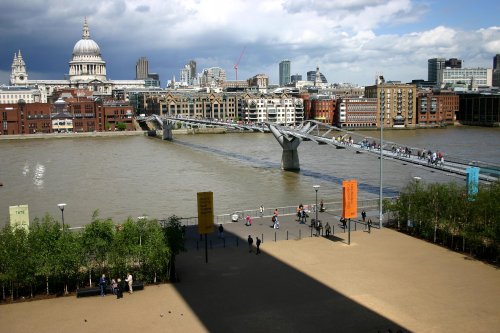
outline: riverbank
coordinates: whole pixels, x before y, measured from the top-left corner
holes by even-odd
[[[30,134],[8,135],[1,135],[0,140],[15,140],[38,139],[50,139],[73,138],[77,138],[100,137],[109,137],[132,136],[141,136],[146,135],[144,131],[114,131],[112,132],[97,132],[67,133],[48,133]]]

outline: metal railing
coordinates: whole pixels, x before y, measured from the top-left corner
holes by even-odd
[[[235,210],[235,211],[231,213],[221,214],[214,216],[214,223],[219,224],[229,223],[234,221],[233,216],[237,217],[237,221],[244,221],[247,215],[252,219],[260,217],[271,217],[274,213],[275,209],[278,209],[279,215],[284,216],[294,215],[297,214],[297,206],[284,206],[280,207],[264,208],[263,213],[260,212],[260,208],[252,209]],[[367,199],[358,200],[358,208],[362,209],[377,208],[379,207],[379,198]],[[323,206],[324,210],[330,212],[342,212],[342,201],[336,202],[326,202]],[[182,224],[186,226],[197,225],[197,217],[189,217],[185,218],[181,218]],[[313,204],[307,204],[303,205],[306,212],[309,213],[316,213],[316,206],[314,202]],[[385,199],[395,199],[392,197],[388,197]]]

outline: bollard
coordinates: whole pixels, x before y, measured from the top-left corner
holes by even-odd
[[[261,240],[263,244],[264,242],[264,236],[265,235],[261,234]]]
[[[288,233],[288,229],[287,232],[287,239],[286,237],[287,241],[289,239],[288,236],[289,238]]]
[[[276,232],[276,230],[274,234],[275,234],[274,237],[275,235],[274,239],[275,237],[275,243],[276,241],[276,236],[277,238]]]
[[[311,237],[313,237],[313,228],[311,226]]]
[[[335,226],[333,222],[332,225],[332,237],[335,233]]]
[[[301,239],[301,229],[299,229],[299,239]]]
[[[355,221],[355,232],[357,229],[357,221]]]

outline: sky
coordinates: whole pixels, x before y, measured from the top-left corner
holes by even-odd
[[[438,57],[463,59],[463,67],[492,67],[494,54],[500,54],[500,1],[486,0],[433,0],[423,1],[399,0],[119,0],[1,0],[0,5],[0,84],[8,84],[14,53],[20,50],[26,63],[29,79],[64,79],[75,43],[81,39],[83,22],[87,17],[91,38],[99,45],[107,70],[107,78],[117,80],[135,79],[135,64],[140,57],[149,58],[149,72],[159,73],[163,88],[174,76],[178,81],[180,69],[191,60],[196,60],[198,73],[208,67],[220,67],[226,70],[228,80],[235,80],[234,65],[241,56],[238,68],[238,79],[246,79],[262,73],[268,75],[271,83],[278,84],[279,62],[286,59],[291,61],[291,74],[301,74],[306,80],[306,72],[319,68],[330,83],[374,84],[376,74],[382,74],[386,80],[409,82],[413,79],[427,79],[427,59]]]

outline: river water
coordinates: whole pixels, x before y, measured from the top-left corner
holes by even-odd
[[[63,202],[67,204],[64,214],[65,223],[76,227],[90,222],[93,211],[98,210],[101,218],[111,217],[115,222],[144,215],[161,219],[174,214],[184,217],[197,216],[196,192],[214,191],[215,214],[221,214],[244,209],[255,209],[262,204],[266,207],[290,206],[315,202],[314,184],[320,184],[318,198],[327,201],[341,201],[341,181],[347,179],[357,179],[359,184],[358,197],[363,198],[377,198],[379,191],[379,159],[369,154],[360,154],[310,142],[302,142],[299,148],[301,171],[297,173],[281,171],[280,166],[282,149],[271,133],[234,133],[221,135],[177,135],[172,142],[141,136],[102,138],[80,138],[17,140],[0,140],[0,207],[0,226],[8,222],[10,205],[29,204],[30,219],[48,213],[59,219],[61,214],[56,204]],[[404,131],[384,131],[384,138],[408,146],[440,150],[449,156],[458,156],[465,159],[500,164],[500,130],[492,128],[457,127],[453,128]],[[463,181],[463,179],[419,167],[404,165],[400,162],[384,161],[384,196],[395,195],[412,177],[419,176],[424,182]],[[363,132],[377,138],[380,132]]]

